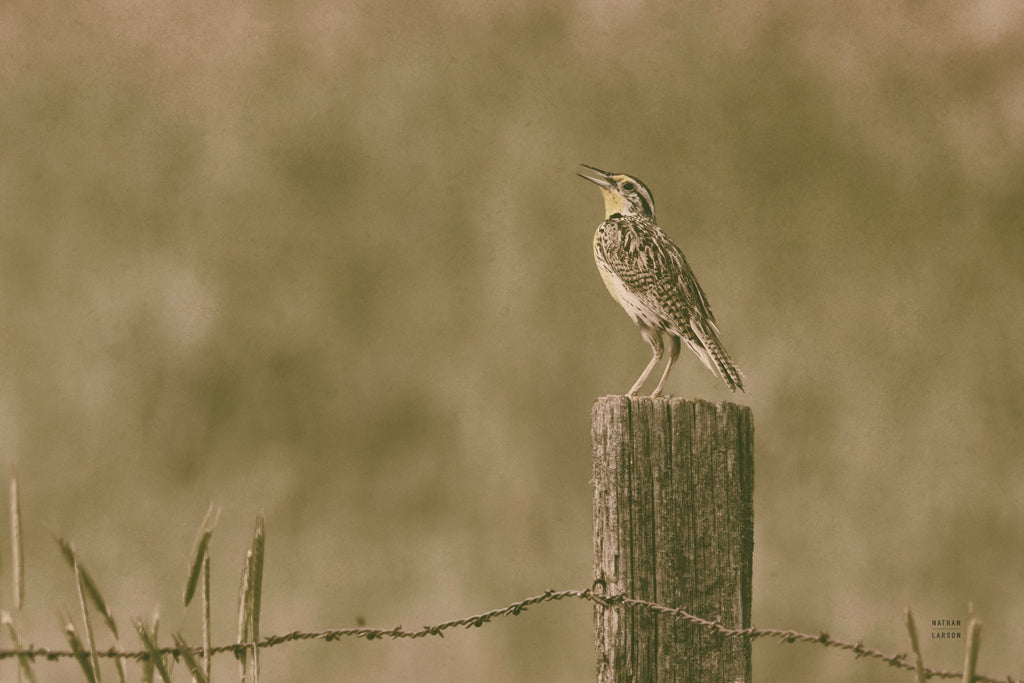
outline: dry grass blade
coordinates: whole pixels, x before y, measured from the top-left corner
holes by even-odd
[[[0,610],[0,624],[6,626],[11,639],[14,644],[16,649],[20,650],[24,649],[21,640],[10,614],[5,611]],[[31,667],[31,659],[26,655],[18,655],[19,664],[22,672],[30,683],[36,683],[36,679],[33,671]]]
[[[203,613],[202,624],[202,636],[204,671],[207,679],[211,677],[212,659],[211,652],[212,646],[210,584],[210,559],[208,553],[204,560],[203,566],[202,587],[202,609]]]
[[[142,683],[153,683],[156,668],[154,659],[148,656],[143,660],[142,669]],[[156,609],[152,617],[152,624],[149,631],[149,635],[155,644],[158,640],[158,636],[160,624],[159,610]]]
[[[265,527],[263,514],[257,516],[254,531],[251,549],[249,575],[250,573],[250,588],[248,600],[251,604],[249,634],[253,644],[252,648],[253,668],[253,683],[259,683],[259,649],[260,631],[259,627],[260,621],[262,582],[265,546]]]
[[[25,590],[24,579],[24,561],[18,481],[16,466],[12,466],[12,475],[10,489],[10,514],[14,599],[15,609],[20,612],[23,604]]]
[[[220,512],[211,504],[198,531],[191,557],[189,573],[184,592],[184,605],[188,606],[194,595],[201,573],[203,561],[207,553],[209,543]]]
[[[83,575],[76,556],[75,555],[73,567],[75,573],[77,594],[82,615],[86,638],[86,642],[90,653],[90,660],[94,675],[94,680],[98,683],[101,679],[99,663],[95,645],[95,641],[85,594]],[[73,547],[71,552],[74,554]]]
[[[78,564],[84,589],[90,600],[103,617],[107,627],[115,637],[119,637],[118,629],[114,618],[102,595],[88,572]],[[72,544],[63,538],[55,537],[56,541],[60,547],[63,555],[73,571],[78,563],[77,556]]]
[[[908,630],[912,648],[915,658],[915,676],[917,683],[925,683],[926,679],[922,657],[915,622],[909,606],[905,608],[905,622]]]
[[[159,674],[165,683],[171,683],[171,679],[163,658],[156,644],[156,621],[154,624],[154,631],[152,634],[141,619],[135,619],[133,623],[139,635],[140,640],[148,655],[148,660]]]
[[[119,657],[114,658],[115,668],[118,675],[119,683],[126,683],[126,678],[123,659]],[[115,639],[114,647],[115,651],[120,649],[117,639]]]
[[[209,676],[200,665],[195,656],[192,650],[179,633],[174,633],[172,637],[178,652],[193,676],[195,683],[208,683]]]
[[[249,645],[249,648],[242,648],[239,658],[240,664],[240,676],[243,683],[246,678],[246,672],[248,655],[245,650],[251,650],[253,683],[259,683],[259,657],[257,643],[259,639],[259,615],[261,607],[261,591],[265,545],[265,527],[263,515],[257,515],[252,542],[246,554],[239,591],[238,634],[238,645]]]
[[[977,659],[980,647],[980,639],[981,623],[972,618],[969,623],[968,629],[963,677],[963,683],[975,683]]]
[[[251,563],[252,551],[248,549],[243,566],[239,589],[238,603],[239,601],[237,644],[244,645],[251,640],[251,602],[250,598],[251,592]],[[248,657],[244,648],[239,648],[235,655],[239,658],[240,680],[244,683],[246,677],[247,661]]]
[[[65,616],[64,621],[64,628],[67,639],[75,658],[79,663],[87,680],[91,683],[97,683],[89,654],[84,648],[69,617]]]

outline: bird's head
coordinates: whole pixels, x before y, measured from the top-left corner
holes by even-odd
[[[614,214],[629,215],[639,215],[654,219],[654,204],[652,192],[638,179],[624,174],[609,173],[585,164],[580,164],[586,171],[577,175],[598,185],[601,189],[605,201],[606,219]]]

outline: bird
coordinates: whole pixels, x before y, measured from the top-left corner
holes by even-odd
[[[669,338],[668,362],[651,397],[661,396],[670,372],[678,357],[682,341],[693,351],[708,369],[719,376],[733,392],[744,389],[744,377],[720,341],[718,329],[706,295],[696,279],[682,251],[656,223],[653,195],[649,188],[637,178],[621,173],[610,173],[586,164],[579,164],[584,170],[578,176],[595,184],[601,189],[605,206],[605,218],[596,229],[593,242],[595,262],[609,292],[639,328],[642,336],[652,348],[652,358],[627,394],[635,397],[664,354],[663,334]]]

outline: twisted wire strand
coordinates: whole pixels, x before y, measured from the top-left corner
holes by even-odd
[[[330,642],[348,637],[363,638],[367,640],[389,639],[416,639],[431,636],[445,637],[445,630],[480,627],[499,617],[519,615],[534,605],[571,598],[589,601],[606,609],[621,606],[666,615],[696,625],[722,637],[757,639],[761,638],[778,639],[780,643],[806,642],[851,652],[858,658],[876,659],[897,668],[913,671],[915,666],[906,653],[889,654],[865,646],[862,641],[848,642],[836,639],[824,632],[814,635],[791,630],[749,627],[741,629],[727,627],[718,620],[708,620],[691,614],[682,609],[634,598],[621,594],[605,595],[593,587],[581,590],[552,590],[482,613],[411,630],[398,626],[388,629],[365,627],[343,628],[318,631],[297,631],[264,637],[255,645],[262,649],[296,641],[319,640]],[[58,650],[42,647],[30,647],[22,649],[0,649],[0,660],[15,657],[53,661],[77,656],[72,650]],[[112,649],[96,651],[98,657],[141,661],[149,658],[147,651],[120,651]],[[254,643],[235,643],[211,648],[210,655],[228,653],[240,657],[253,647]],[[925,678],[960,679],[964,673],[924,667]],[[977,675],[973,679],[980,683],[1024,683],[1024,679],[1010,676],[999,678]],[[160,648],[159,653],[178,658],[182,652],[177,648]],[[200,648],[193,648],[194,653],[201,654]]]

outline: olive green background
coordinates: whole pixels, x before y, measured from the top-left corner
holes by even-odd
[[[626,391],[648,359],[648,347],[605,291],[592,262],[590,236],[604,213],[598,189],[574,176],[579,161],[638,176],[654,190],[660,225],[680,244],[712,301],[726,345],[748,377],[748,394],[734,396],[686,352],[668,386],[677,395],[750,404],[756,423],[754,624],[829,634],[891,652],[909,651],[902,609],[916,610],[927,665],[960,669],[963,643],[931,640],[927,624],[932,618],[966,618],[969,601],[985,623],[979,670],[992,676],[1024,675],[1024,421],[1024,13],[1014,1],[860,2],[550,3],[130,2],[11,2],[0,9],[0,459],[19,463],[27,548],[26,642],[63,647],[56,611],[76,604],[73,583],[50,534],[70,537],[128,633],[128,618],[161,611],[164,633],[180,628],[198,642],[198,615],[179,606],[191,541],[210,501],[224,508],[212,545],[215,641],[231,640],[239,570],[256,512],[267,518],[264,633],[367,625],[416,627],[487,610],[551,588],[585,588],[591,581],[590,409],[595,396]],[[572,602],[546,605],[478,629],[422,641],[306,643],[273,648],[263,658],[265,681],[592,681],[592,607]],[[753,647],[757,681],[909,681],[910,674],[822,647],[765,642]],[[0,607],[11,608],[10,552],[0,552]],[[73,665],[38,664],[41,678],[79,677]],[[214,679],[236,676],[232,659],[221,658]]]

